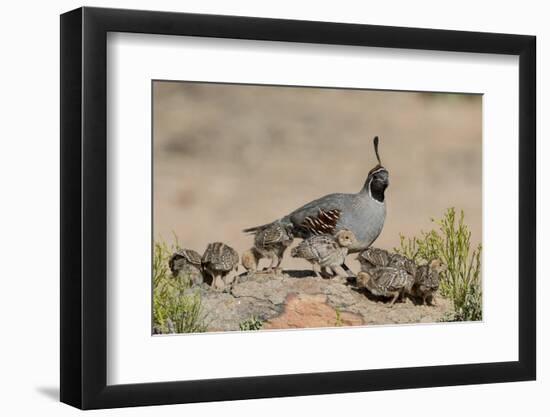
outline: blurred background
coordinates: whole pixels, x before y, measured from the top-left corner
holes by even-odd
[[[210,241],[224,241],[241,252],[251,246],[252,238],[242,233],[242,229],[278,219],[311,200],[332,192],[358,192],[362,187],[368,172],[376,163],[372,140],[375,135],[379,136],[382,163],[390,172],[390,185],[386,193],[387,215],[385,226],[374,246],[390,249],[399,244],[399,234],[413,235],[433,227],[429,219],[441,217],[448,206],[463,209],[472,233],[472,244],[480,243],[482,232],[482,97],[477,95],[261,86],[155,81],[153,87],[154,212],[153,238],[171,243],[177,237],[181,245],[202,252]],[[304,261],[291,259],[287,254],[283,267],[309,267]]]

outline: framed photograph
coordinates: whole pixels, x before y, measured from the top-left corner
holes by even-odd
[[[61,15],[61,401],[83,409],[245,399],[532,380],[536,378],[535,36],[225,16],[92,8],[81,8]]]

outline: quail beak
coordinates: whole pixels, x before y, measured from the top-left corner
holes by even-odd
[[[376,174],[374,181],[376,181],[387,186],[389,185],[389,175],[387,171],[385,170],[382,171]]]

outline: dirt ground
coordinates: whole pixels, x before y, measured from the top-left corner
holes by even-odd
[[[240,232],[243,228],[266,223],[281,217],[310,200],[332,192],[357,192],[362,186],[368,172],[376,163],[371,141],[374,136],[379,135],[382,162],[390,174],[390,186],[386,193],[388,211],[384,229],[374,245],[389,249],[399,244],[399,234],[411,235],[430,228],[430,219],[441,216],[447,207],[465,210],[466,222],[471,226],[473,243],[481,242],[482,208],[481,150],[482,146],[482,97],[474,95],[279,87],[167,82],[154,82],[154,237],[171,243],[176,235],[182,246],[192,248],[202,253],[209,242],[222,241],[231,245],[240,253],[251,246],[252,238]],[[309,264],[287,256],[283,262],[284,268],[307,268]]]

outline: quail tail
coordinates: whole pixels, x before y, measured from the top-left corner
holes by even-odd
[[[254,234],[258,231],[264,229],[269,226],[275,223],[280,223],[292,225],[287,215],[284,218],[265,224],[248,228],[244,229],[243,230],[244,233]]]

